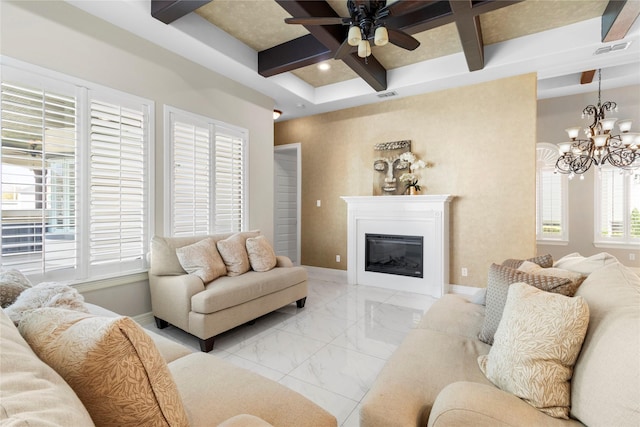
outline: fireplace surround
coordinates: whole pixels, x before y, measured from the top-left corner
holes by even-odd
[[[412,196],[342,196],[348,206],[347,278],[349,284],[367,285],[418,293],[439,297],[448,291],[449,275],[449,205],[454,196],[448,195],[416,195]],[[422,278],[415,275],[387,274],[367,267],[366,257],[367,253],[366,235],[409,236],[422,238]]]

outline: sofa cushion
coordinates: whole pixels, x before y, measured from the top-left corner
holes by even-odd
[[[600,425],[617,426],[637,426],[640,419],[640,304],[640,277],[619,263],[615,262],[594,271],[583,283],[576,293],[588,302],[590,313],[590,323],[579,358],[575,366],[572,381],[572,392],[571,415],[581,420],[585,425],[594,426]]]
[[[227,273],[226,267],[217,249],[215,240],[211,237],[207,237],[195,243],[176,249],[176,254],[183,269],[189,274],[193,274],[201,278],[204,283],[208,283]]]
[[[206,314],[215,312],[247,302],[308,280],[306,270],[302,267],[291,267],[289,268],[275,268],[266,272],[260,272],[250,271],[240,276],[231,277],[226,275],[205,286],[205,290],[194,295],[191,299],[191,311]]]
[[[563,294],[570,296],[574,295],[578,288],[587,276],[587,275],[577,272],[554,267],[544,268],[534,263],[525,261],[518,268],[518,270],[529,274],[549,276],[569,279],[571,281],[572,285],[566,288]]]
[[[554,267],[572,271],[588,275],[600,268],[618,261],[614,256],[604,252],[587,257],[582,256],[578,253],[568,254],[555,262]]]
[[[246,247],[246,240],[250,237],[256,237],[260,234],[257,232],[243,232],[241,233],[237,233],[223,240],[219,240],[217,243],[218,250],[226,266],[228,276],[237,276],[245,273],[250,270],[251,266],[249,260]]]
[[[176,380],[177,387],[184,400],[190,423],[192,427],[215,426],[239,414],[249,414],[275,426],[282,427],[336,427],[335,417],[298,393],[276,382],[237,366],[210,354],[198,352],[169,363],[169,367]]]
[[[84,304],[84,297],[74,288],[62,283],[54,282],[42,282],[22,292],[18,297],[15,302],[6,308],[5,312],[17,326],[23,317],[29,310],[45,307],[55,307],[68,309],[87,313],[88,311]]]
[[[15,269],[9,269],[0,271],[0,307],[5,308],[15,301],[22,291],[26,290],[32,286],[31,282],[19,271]]]
[[[93,426],[92,419],[80,400],[71,388],[54,369],[49,366],[38,357],[28,345],[4,311],[0,311],[0,424],[14,426]]]
[[[263,236],[256,236],[258,237],[247,238],[246,243],[246,248],[251,268],[255,271],[262,272],[270,270],[276,266],[277,262],[274,250],[268,240]]]
[[[553,259],[550,254],[542,255],[526,259],[527,260],[517,259],[508,259],[503,262],[502,265],[511,268],[517,269],[522,263],[526,261],[534,263],[544,268],[548,268],[553,266]]]
[[[149,337],[133,320],[127,317],[108,318],[57,308],[43,308],[30,311],[24,316],[19,328],[26,340],[42,360],[55,369],[76,392],[96,423],[107,425],[131,425],[186,426],[188,421],[174,382],[165,362]]]
[[[570,402],[570,383],[573,367],[581,348],[589,321],[589,309],[584,299],[580,297],[571,298],[546,292],[524,283],[514,283],[509,289],[502,320],[495,334],[494,344],[488,354],[478,357],[478,363],[488,379],[501,389],[514,394],[550,416],[568,419]]]
[[[563,293],[572,286],[569,279],[528,274],[508,267],[492,264],[489,269],[487,286],[485,318],[478,338],[484,342],[491,344],[493,343],[493,337],[501,319],[507,297],[509,286],[514,283],[523,282],[546,291]]]

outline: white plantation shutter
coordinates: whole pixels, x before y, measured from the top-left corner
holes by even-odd
[[[603,167],[596,173],[596,210],[595,241],[606,246],[607,244],[636,245],[640,244],[640,173],[622,172],[618,169]]]
[[[15,268],[26,274],[50,275],[73,269],[76,264],[76,172],[75,163],[76,141],[76,103],[73,87],[64,94],[41,87],[32,87],[18,83],[2,82],[0,116],[2,132],[1,171],[2,207],[2,267]]]
[[[208,118],[166,106],[165,111],[165,121],[169,123],[167,140],[171,142],[167,147],[167,157],[171,160],[167,168],[171,171],[170,184],[171,191],[170,204],[166,209],[171,219],[169,233],[174,236],[183,236],[242,231],[245,224],[246,140],[246,131],[232,127]]]
[[[568,216],[567,212],[568,194],[567,176],[555,172],[555,163],[559,155],[557,147],[552,144],[544,143],[537,143],[536,199],[536,227],[537,241],[549,241],[564,242],[568,240]]]
[[[211,150],[210,146],[211,134],[210,126],[201,126],[176,120],[172,116],[173,168],[173,185],[172,204],[173,208],[172,223],[172,236],[185,236],[209,233],[211,218]]]
[[[215,137],[215,233],[243,231],[244,221],[244,210],[245,202],[244,198],[245,172],[244,145],[245,139],[242,134],[231,129],[217,125]]]
[[[148,205],[147,194],[147,132],[148,113],[144,107],[130,108],[93,99],[90,103],[90,232],[89,242],[90,266],[97,271],[96,266],[111,264],[122,270],[142,266],[146,248],[147,234],[146,222]]]

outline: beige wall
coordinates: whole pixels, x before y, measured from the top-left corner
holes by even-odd
[[[578,252],[585,256],[605,251],[615,256],[624,264],[635,267],[640,267],[640,250],[595,247],[593,243],[594,237],[594,178],[595,168],[584,174],[584,181],[574,177],[569,183],[569,245],[538,245],[538,253],[551,253],[555,259],[572,252]],[[598,99],[597,91],[584,94],[542,100],[538,101],[538,138],[539,142],[559,143],[567,140],[567,135],[564,129],[575,126],[588,125],[588,121],[581,118],[582,109],[590,104],[596,104]],[[617,103],[619,111],[615,113],[607,114],[607,117],[629,118],[634,120],[633,130],[640,130],[640,86],[631,86],[608,90],[603,90],[601,95],[602,101],[612,101]],[[631,253],[635,254],[635,261],[631,260],[629,256]]]
[[[420,158],[433,163],[433,168],[423,169],[421,183],[426,187],[426,194],[451,194],[456,196],[451,207],[451,283],[472,286],[485,286],[489,264],[511,257],[527,257],[535,255],[535,154],[536,132],[536,75],[531,74],[464,87],[277,123],[275,127],[275,145],[301,142],[302,150],[302,264],[327,268],[346,269],[346,204],[339,196],[372,195],[374,143],[408,139],[412,141],[412,149]],[[469,277],[461,277],[461,267],[468,268]],[[341,255],[341,263],[335,261],[336,255]],[[321,207],[316,207],[316,200],[321,200]]]
[[[4,55],[155,101],[155,230],[160,235],[164,229],[163,206],[167,192],[164,187],[163,148],[163,103],[248,129],[250,142],[249,149],[249,228],[262,230],[269,238],[273,238],[273,100],[261,94],[90,15],[62,1],[8,2],[3,0],[0,4],[0,53]],[[124,314],[140,314],[150,311],[148,286],[133,284],[129,287],[120,286],[88,296],[94,302],[108,301],[108,307]],[[128,301],[126,307],[118,307],[117,301]],[[108,294],[108,299],[99,296]]]

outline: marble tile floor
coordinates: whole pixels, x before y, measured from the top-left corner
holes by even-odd
[[[306,306],[301,310],[292,304],[260,318],[252,325],[243,325],[216,337],[213,354],[237,365],[274,380],[300,393],[335,415],[339,426],[352,427],[359,426],[360,403],[387,360],[406,335],[436,299],[430,296],[367,286],[346,284],[346,275],[327,274],[323,269],[309,269],[309,288]],[[157,329],[153,322],[145,327],[199,351],[198,339],[172,326],[162,330]]]

